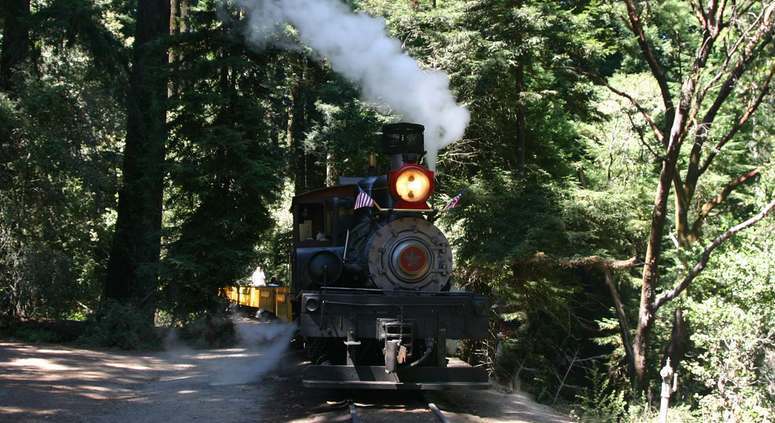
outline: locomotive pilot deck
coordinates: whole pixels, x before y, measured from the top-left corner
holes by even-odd
[[[487,331],[487,313],[489,304],[486,297],[468,292],[436,292],[395,290],[386,292],[378,289],[359,289],[330,287],[317,291],[304,291],[301,297],[302,311],[300,323],[301,334],[306,337],[338,337],[377,338],[379,334],[378,320],[386,318],[412,322],[415,338],[435,337],[438,332],[443,331],[448,339],[480,339]],[[320,305],[311,313],[307,306],[310,301],[315,301]]]
[[[303,385],[308,388],[398,390],[437,390],[460,389],[486,389],[490,386],[487,373],[483,367],[473,367],[460,360],[452,359],[447,367],[418,367],[401,369],[393,373],[386,372],[384,366],[313,365],[307,368],[303,377]]]
[[[485,388],[489,386],[487,373],[484,368],[470,366],[459,360],[449,360],[446,356],[446,339],[477,339],[487,332],[488,301],[484,296],[465,292],[384,291],[377,289],[348,289],[326,288],[319,291],[304,291],[301,297],[302,309],[300,327],[303,336],[313,338],[334,338],[347,345],[357,348],[364,341],[377,341],[381,344],[390,339],[427,339],[435,344],[436,357],[427,361],[436,364],[424,367],[419,360],[415,365],[399,365],[387,363],[383,365],[355,365],[350,358],[351,351],[346,351],[348,365],[313,365],[306,370],[303,382],[306,387],[429,390],[463,388]]]

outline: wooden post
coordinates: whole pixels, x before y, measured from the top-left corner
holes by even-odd
[[[673,369],[671,366],[670,359],[668,356],[665,366],[661,369],[660,374],[662,378],[661,395],[660,412],[658,420],[659,423],[666,423],[670,397],[677,389],[677,373],[674,373]]]

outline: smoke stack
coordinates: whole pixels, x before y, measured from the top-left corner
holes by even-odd
[[[390,155],[391,167],[394,170],[400,168],[405,162],[414,163],[418,162],[425,152],[424,149],[424,126],[419,124],[412,123],[400,122],[401,123],[387,124],[383,126],[382,137],[382,145],[384,153]]]

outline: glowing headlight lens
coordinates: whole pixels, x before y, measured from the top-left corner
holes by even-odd
[[[399,174],[398,178],[396,180],[396,192],[402,200],[409,202],[421,202],[426,200],[429,195],[430,187],[431,183],[427,175],[416,169],[407,169]]]

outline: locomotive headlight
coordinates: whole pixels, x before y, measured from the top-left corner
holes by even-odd
[[[318,299],[314,297],[310,297],[306,299],[305,305],[305,309],[309,312],[314,312],[318,310],[320,306],[320,303]]]
[[[431,182],[429,177],[418,169],[414,168],[407,168],[398,175],[395,184],[395,191],[402,200],[413,203],[426,201],[430,194]]]

